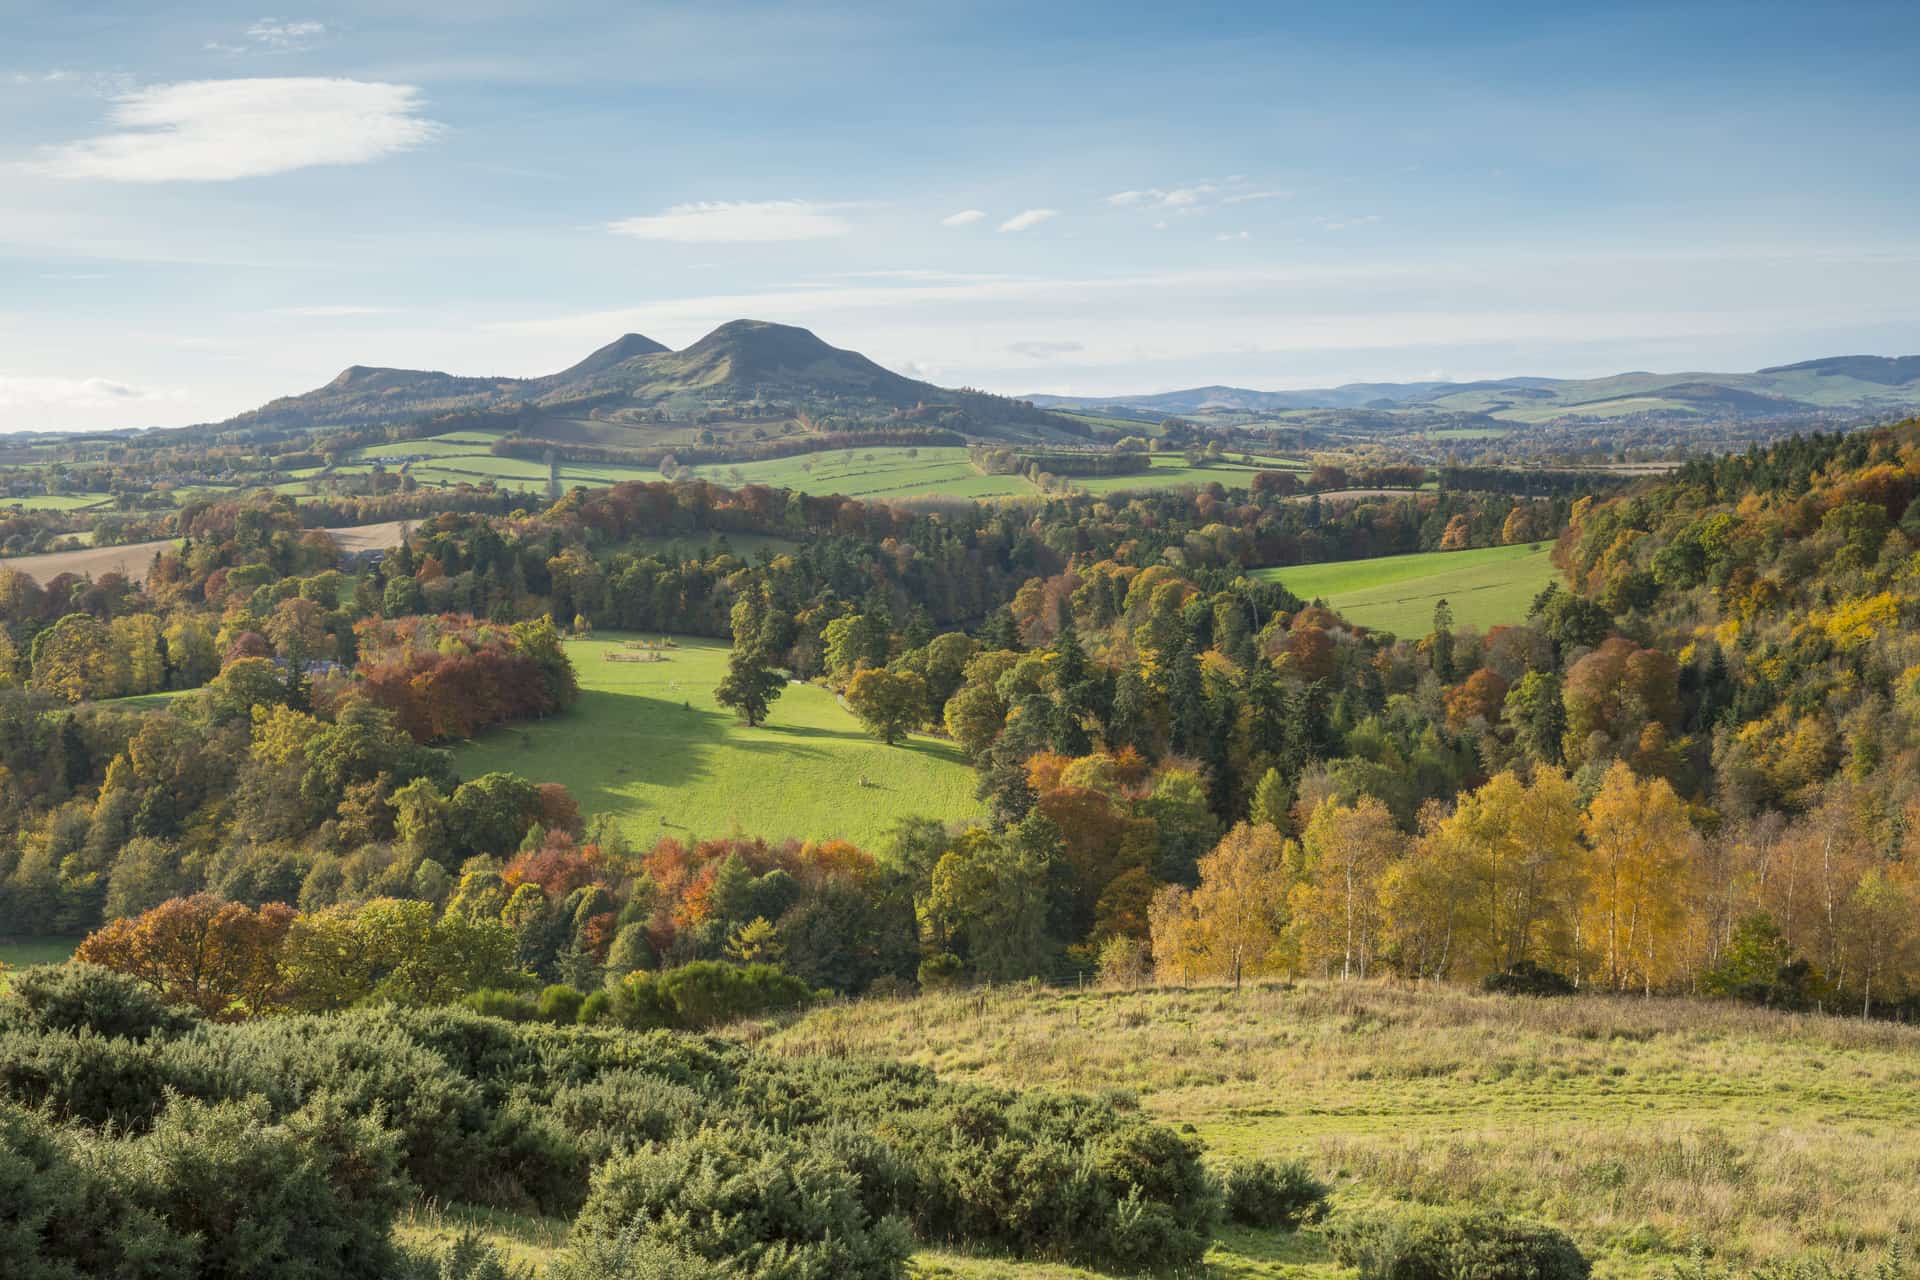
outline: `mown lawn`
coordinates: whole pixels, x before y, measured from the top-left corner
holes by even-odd
[[[1254,571],[1255,578],[1280,582],[1304,601],[1319,599],[1351,621],[1406,637],[1426,635],[1431,629],[1435,605],[1444,598],[1452,610],[1455,626],[1482,629],[1524,622],[1534,596],[1558,577],[1548,544],[1541,543],[1270,568]]]
[[[498,729],[455,750],[455,764],[465,778],[492,770],[509,770],[538,781],[565,782],[588,817],[612,813],[642,847],[667,834],[685,839],[738,832],[768,837],[847,838],[871,849],[900,817],[913,814],[954,820],[975,815],[974,775],[957,746],[940,738],[916,735],[891,748],[872,737],[823,687],[789,684],[766,724],[750,730],[712,697],[725,668],[727,646],[717,641],[681,637],[662,663],[610,662],[628,637],[607,634],[567,644],[583,690],[576,708],[550,720]]]

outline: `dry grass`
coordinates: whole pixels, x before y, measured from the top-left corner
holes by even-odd
[[[792,1054],[872,1054],[922,1062],[952,1076],[1013,1085],[1132,1090],[1155,1117],[1194,1125],[1218,1154],[1304,1154],[1338,1182],[1342,1204],[1381,1199],[1505,1205],[1567,1227],[1598,1257],[1601,1275],[1643,1275],[1703,1244],[1729,1259],[1760,1263],[1820,1251],[1878,1250],[1920,1230],[1920,1029],[1687,1001],[1589,998],[1545,1001],[1376,984],[1305,984],[1232,989],[1072,992],[1009,989],[829,1006],[781,1029],[758,1028],[763,1047]]]

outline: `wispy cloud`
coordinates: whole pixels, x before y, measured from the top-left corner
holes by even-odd
[[[987,216],[984,211],[977,209],[966,209],[947,216],[940,220],[942,225],[950,227],[957,227],[970,225],[982,221]]]
[[[78,379],[47,377],[21,377],[0,375],[0,407],[11,408],[56,407],[94,408],[170,398],[174,393],[156,391],[137,387],[102,377]]]
[[[301,51],[312,47],[325,37],[327,29],[324,23],[311,20],[284,20],[276,18],[261,18],[244,30],[243,37],[245,43],[233,44],[217,41],[208,42],[204,47],[210,51],[235,55],[253,52],[283,53]]]
[[[1045,360],[1055,356],[1085,351],[1084,343],[1068,340],[1024,340],[1008,344],[1006,350],[1012,354],[1035,360]]]
[[[1320,224],[1325,230],[1338,231],[1360,226],[1375,224],[1384,220],[1382,215],[1369,214],[1355,217],[1333,218],[1322,218],[1318,220]]]
[[[852,227],[834,211],[845,206],[794,200],[752,202],[697,202],[672,206],[660,214],[630,218],[606,224],[612,233],[639,239],[688,243],[756,243],[811,240],[846,235]]]
[[[1247,241],[1252,239],[1251,233],[1244,229],[1236,232],[1219,232],[1213,237],[1217,241]]]
[[[1217,191],[1218,187],[1210,182],[1169,189],[1155,188],[1122,191],[1105,197],[1105,203],[1120,207],[1186,208],[1198,205],[1208,196]]]
[[[1259,190],[1232,194],[1223,198],[1222,204],[1237,204],[1278,199],[1291,199],[1293,192],[1282,190]]]
[[[39,170],[61,178],[138,182],[223,181],[270,175],[312,166],[364,163],[429,143],[443,132],[443,126],[422,116],[422,93],[415,86],[320,77],[291,77],[193,81],[154,86],[120,95],[109,119],[122,130],[43,150]]]
[[[1026,209],[1003,222],[998,227],[999,232],[1022,232],[1057,216],[1059,211],[1048,208]]]

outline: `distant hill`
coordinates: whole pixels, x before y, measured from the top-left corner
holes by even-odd
[[[491,378],[355,365],[313,392],[285,397],[217,425],[221,429],[305,430],[370,426],[465,415],[509,424],[518,434],[567,442],[598,440],[634,446],[670,427],[694,423],[826,421],[843,430],[869,423],[942,427],[989,439],[1055,439],[1084,435],[1085,427],[1020,401],[973,391],[948,389],[894,373],[856,352],[833,347],[804,328],[744,319],[728,322],[678,352],[640,334],[626,334],[558,373],[534,378]]]
[[[1496,420],[1533,423],[1565,418],[1596,422],[1646,414],[1685,418],[1769,417],[1836,410],[1891,413],[1920,406],[1920,356],[1888,357],[1862,355],[1825,358],[1742,373],[1685,372],[1666,374],[1636,371],[1595,379],[1523,377],[1472,382],[1357,383],[1322,389],[1263,391],[1217,385],[1132,396],[1086,397],[1035,395],[1028,397],[1037,406],[1064,410],[1109,412],[1122,416],[1199,416],[1238,413],[1272,415],[1311,410],[1412,411],[1481,414]]]

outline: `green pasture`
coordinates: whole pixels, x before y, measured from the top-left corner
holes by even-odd
[[[957,745],[918,734],[891,748],[869,735],[826,688],[790,684],[764,725],[750,730],[712,697],[724,672],[728,648],[718,641],[682,637],[661,662],[616,662],[606,655],[625,652],[622,635],[567,642],[583,693],[573,710],[549,720],[500,728],[455,749],[455,763],[463,778],[498,769],[568,785],[586,815],[615,814],[636,844],[648,845],[661,836],[706,837],[734,831],[767,837],[846,838],[871,848],[897,819],[911,814],[958,820],[978,813],[973,775]]]
[[[1254,577],[1279,582],[1304,601],[1319,599],[1354,623],[1404,636],[1425,635],[1431,628],[1434,607],[1441,598],[1448,600],[1457,627],[1487,628],[1524,622],[1531,600],[1557,576],[1546,543],[1448,551],[1255,570]]]

